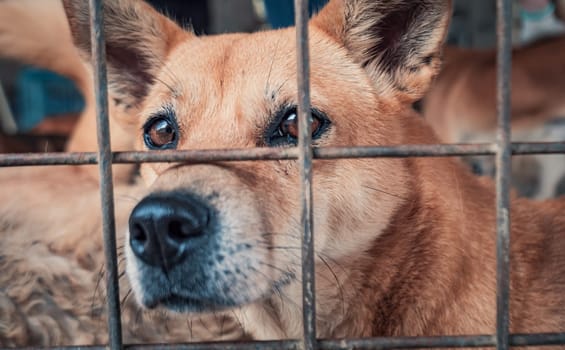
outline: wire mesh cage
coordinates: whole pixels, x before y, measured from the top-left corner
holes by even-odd
[[[302,230],[303,320],[304,333],[303,339],[260,342],[149,345],[127,346],[132,349],[321,349],[340,349],[460,347],[493,347],[504,350],[512,346],[565,345],[565,334],[509,334],[509,306],[510,186],[511,155],[565,153],[565,143],[510,143],[510,89],[512,0],[497,0],[498,76],[498,125],[497,142],[481,144],[412,145],[368,147],[336,147],[314,148],[311,143],[309,62],[308,41],[308,0],[295,0],[295,16],[297,41],[299,138],[298,146],[291,148],[273,148],[144,152],[112,152],[110,145],[104,36],[102,28],[103,0],[89,0],[92,48],[98,123],[98,153],[34,154],[0,154],[0,166],[18,166],[98,164],[100,173],[100,188],[103,216],[103,229],[106,275],[109,341],[108,348],[115,350],[126,347],[122,342],[113,198],[112,163],[168,162],[201,163],[220,161],[254,161],[296,159],[300,167],[301,221]],[[313,235],[312,165],[313,159],[336,159],[343,158],[464,156],[467,155],[490,155],[496,157],[497,263],[497,308],[496,312],[497,334],[426,337],[388,337],[364,339],[323,340],[316,338],[316,307]],[[105,344],[88,348],[95,349],[106,349]]]

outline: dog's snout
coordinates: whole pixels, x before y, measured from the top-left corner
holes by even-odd
[[[211,209],[200,200],[187,194],[170,194],[152,195],[142,200],[134,209],[129,219],[130,237],[129,243],[133,253],[144,262],[153,266],[160,266],[166,269],[170,269],[186,258],[190,251],[198,246],[200,237],[206,234],[210,225]]]

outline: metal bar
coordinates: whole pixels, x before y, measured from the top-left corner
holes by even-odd
[[[314,149],[314,158],[327,159],[352,158],[395,157],[426,157],[449,156],[478,155],[493,155],[496,151],[496,145],[492,144],[460,145],[405,145],[381,147],[361,147],[347,148],[329,147]]]
[[[511,143],[512,153],[514,155],[537,154],[565,154],[565,142],[546,142],[544,143]]]
[[[496,346],[496,335],[469,335],[463,336],[410,337],[387,337],[356,339],[330,340],[318,340],[318,349],[323,350],[374,349],[374,348],[383,349],[438,348],[457,348],[492,347]],[[297,340],[285,340],[281,341],[226,342],[175,344],[129,345],[125,345],[123,349],[130,350],[217,350],[221,349],[232,350],[257,350],[264,349],[295,350],[300,349],[301,341]],[[509,345],[517,347],[538,346],[565,345],[565,333],[544,333],[540,334],[516,334],[510,335]],[[41,348],[37,347],[19,348],[21,350],[47,349],[52,350],[107,350],[106,346],[71,346],[67,347],[57,347]],[[0,350],[14,350],[9,348],[0,348]]]
[[[109,348],[113,350],[122,350],[122,340],[121,323],[116,244],[113,189],[112,164],[108,110],[107,79],[105,41],[103,26],[103,0],[89,0],[92,56],[94,71],[94,85],[97,120],[97,133],[99,164],[101,202],[102,208],[102,222],[105,258],[108,316]]]
[[[512,51],[511,32],[512,16],[512,0],[497,0],[497,100],[498,118],[497,141],[498,149],[495,157],[496,161],[496,186],[497,240],[496,251],[497,271],[496,275],[497,287],[497,302],[496,319],[497,323],[496,344],[498,350],[509,350],[509,305],[510,283],[510,195],[511,173],[511,155],[510,96],[511,88],[510,84]]]
[[[183,162],[198,163],[226,161],[298,160],[298,148],[250,148],[248,149],[192,150],[149,152],[112,152],[112,163],[117,164],[149,163],[164,162]],[[313,158],[318,159],[361,158],[386,157],[400,158],[409,157],[445,157],[479,155],[495,155],[498,145],[485,143],[483,144],[449,144],[427,145],[414,145],[362,147],[327,147],[313,148]],[[71,165],[92,165],[97,164],[98,154],[93,152],[76,152],[72,153],[24,153],[0,154],[0,167],[27,166]],[[556,142],[552,143],[512,143],[512,155],[545,154],[558,154],[565,153],[565,142]]]
[[[312,179],[312,163],[313,157],[311,127],[312,120],[310,94],[310,72],[308,27],[309,13],[307,0],[295,0],[295,12],[297,56],[298,118],[299,134],[298,141],[300,176],[301,225],[303,229],[302,242],[302,254],[303,326],[304,332],[302,346],[302,350],[313,350],[317,348],[316,329],[315,275],[313,226]]]

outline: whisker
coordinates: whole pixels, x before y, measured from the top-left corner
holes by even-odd
[[[190,334],[190,338],[192,339],[194,338],[193,331],[193,325],[192,321],[193,322],[191,318],[187,318],[186,320],[187,322],[187,326],[189,330]]]
[[[98,273],[98,276],[96,284],[92,295],[91,302],[91,317],[94,317],[94,307],[96,300],[96,296],[98,292],[98,289],[100,285],[102,279],[104,275],[104,264],[102,264],[100,269]]]
[[[208,324],[206,324],[202,318],[203,317],[199,317],[198,320],[199,322],[204,328],[208,333],[211,333],[211,331]]]
[[[364,185],[363,186],[364,188],[369,189],[373,191],[391,196],[395,198],[404,200],[408,200],[408,198],[400,196],[401,195],[396,194],[380,189],[375,188],[370,186]]]
[[[242,331],[246,331],[245,330],[235,311],[231,311],[231,312],[233,316],[235,321],[238,325]]]
[[[318,255],[320,259],[325,265],[333,276],[337,284],[338,290],[338,292],[340,295],[342,307],[342,315],[346,315],[345,306],[345,301],[344,292],[341,284],[337,276],[333,270],[330,266],[322,256]]]
[[[121,194],[120,195],[116,195],[115,199],[118,200],[125,200],[130,201],[136,203],[140,201],[141,200],[132,196]]]
[[[176,95],[177,93],[177,91],[171,86],[159,78],[155,76],[154,79],[155,81],[160,83],[167,87],[169,91],[170,91],[172,95]]]
[[[134,323],[137,327],[141,322],[141,318],[143,311],[141,308],[138,308],[136,312],[136,314]]]
[[[180,79],[179,79],[165,62],[165,61],[157,57],[155,57],[155,59],[160,62],[159,63],[162,68],[162,72],[167,75],[167,76],[171,81],[180,86],[181,90],[184,90],[184,85]],[[169,85],[164,83],[162,80],[159,80],[155,79],[159,82],[163,83],[169,90],[173,95],[177,95],[178,91],[174,89]]]
[[[121,307],[124,307],[125,304],[132,292],[132,291],[131,287],[127,292],[123,299],[122,299],[120,303]]]
[[[223,336],[224,334],[225,322],[226,324],[227,317],[228,316],[224,315],[223,314],[220,328],[220,336]]]
[[[280,43],[281,39],[279,38],[276,43],[274,51],[272,56],[271,57],[271,61],[267,77],[266,82],[265,89],[265,93],[267,96],[269,92],[270,80],[272,73],[273,68],[274,66],[275,58],[276,58]]]
[[[263,265],[278,271],[284,274],[291,273],[293,272],[289,271],[288,271],[271,264],[260,261],[259,260],[259,264]],[[255,269],[258,273],[259,271]],[[266,278],[269,279],[271,278]]]

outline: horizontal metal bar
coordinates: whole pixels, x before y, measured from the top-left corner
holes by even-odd
[[[539,154],[554,154],[565,153],[565,142],[548,142],[544,143],[511,143],[511,150],[513,155]]]
[[[298,150],[294,148],[251,148],[247,149],[201,150],[191,150],[148,152],[114,152],[112,160],[113,164],[122,164],[166,162],[192,162],[196,163],[220,161],[282,160],[298,159]],[[313,149],[314,159],[364,158],[381,157],[443,157],[481,155],[495,155],[497,144],[484,143],[482,144],[453,144],[382,146],[374,147],[326,147]],[[22,153],[0,154],[0,167],[19,166],[78,165],[92,165],[97,164],[98,154],[93,152],[73,152],[69,153]],[[559,143],[512,143],[512,155],[540,154],[556,154],[565,153],[565,142]]]
[[[263,160],[298,159],[298,151],[294,148],[259,148],[253,149],[210,150],[163,151],[141,152],[114,152],[112,162],[115,164],[130,164],[146,162],[150,163],[161,162],[186,162],[190,161],[199,162],[228,161]],[[40,153],[0,154],[0,166],[23,166],[46,165],[88,165],[97,164],[97,154],[92,152],[76,153]]]
[[[314,157],[318,159],[362,158],[383,157],[427,157],[450,156],[479,155],[494,155],[496,151],[496,144],[438,144],[436,145],[407,145],[389,146],[367,147],[327,147],[314,149]]]
[[[336,341],[332,340],[319,342],[320,349],[329,350],[344,350],[354,349],[358,350],[367,349],[401,349],[424,348],[461,348],[492,347],[496,347],[496,335],[476,335],[474,336],[448,336],[426,337],[397,337],[375,338],[359,339]],[[565,345],[565,333],[553,333],[551,334],[515,334],[510,336],[509,341],[509,345],[518,347],[533,346]]]
[[[319,340],[317,344],[320,350],[374,349],[375,348],[382,349],[441,348],[459,348],[496,347],[496,335],[469,335],[467,336],[406,337],[387,337],[356,339],[330,340]],[[231,350],[260,350],[264,349],[283,350],[297,350],[302,346],[302,340],[284,340],[282,341],[227,342],[197,343],[181,344],[125,345],[124,350],[218,350],[222,349]],[[544,333],[540,334],[510,334],[510,345],[515,347],[538,346],[565,345],[565,333]],[[107,350],[107,346],[71,346],[69,347],[50,347],[40,348],[36,347],[20,348],[18,350],[34,350],[38,349],[53,350]],[[8,348],[0,350],[14,350]]]

